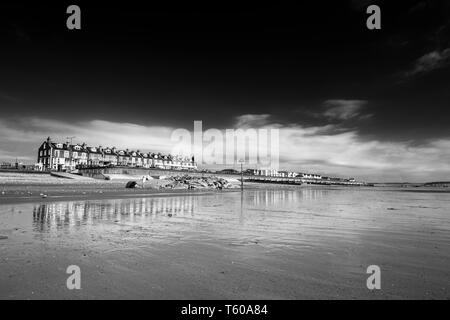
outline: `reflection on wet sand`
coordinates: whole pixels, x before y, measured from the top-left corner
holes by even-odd
[[[150,221],[158,215],[162,215],[193,216],[198,200],[197,198],[190,196],[174,197],[131,199],[107,200],[101,202],[91,201],[81,201],[37,204],[33,209],[33,224],[36,231],[45,231],[52,228],[61,228],[74,227],[84,225],[91,225],[97,221],[117,221],[138,222],[143,218]]]
[[[255,192],[253,198],[249,199],[252,202],[248,203],[257,206],[262,206],[282,205],[288,203],[295,203],[306,200],[318,200],[324,197],[326,190],[316,189],[306,189],[284,190],[261,190]]]
[[[199,197],[193,196],[182,196],[178,197],[144,198],[136,199],[125,199],[94,201],[73,201],[67,202],[45,203],[33,206],[33,224],[36,232],[47,231],[54,228],[56,229],[81,226],[86,225],[91,225],[97,221],[122,221],[133,222],[151,221],[158,215],[174,215],[188,217],[192,217],[194,213],[199,207]],[[277,190],[259,190],[247,194],[245,193],[240,195],[241,201],[240,207],[241,216],[245,211],[245,207],[277,206],[288,203],[293,204],[303,201],[313,201],[321,199],[324,195],[324,190],[307,189],[301,190]]]

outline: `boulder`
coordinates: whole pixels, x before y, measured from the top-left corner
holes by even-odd
[[[128,188],[136,188],[137,186],[137,182],[135,181],[128,181],[125,187]]]

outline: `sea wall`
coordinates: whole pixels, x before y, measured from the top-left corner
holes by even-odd
[[[121,167],[114,167],[110,168],[90,168],[80,169],[79,172],[84,176],[99,179],[104,179],[106,175],[113,174],[119,174],[135,176],[142,176],[146,175],[155,176],[165,176],[169,177],[174,176],[188,175],[193,177],[212,176],[224,176],[232,178],[240,178],[240,175],[230,174],[223,174],[205,173],[189,171],[170,170],[158,169],[135,168]]]

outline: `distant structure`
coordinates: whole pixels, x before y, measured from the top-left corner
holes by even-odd
[[[249,169],[246,172],[247,175],[260,176],[258,177],[281,178],[293,178],[300,179],[306,183],[331,184],[361,184],[361,182],[356,181],[355,178],[347,178],[329,177],[323,176],[319,174],[307,173],[287,171],[269,170],[265,170]]]
[[[134,151],[128,150],[119,150],[114,147],[110,148],[101,146],[97,147],[87,146],[85,143],[81,144],[77,144],[54,142],[48,137],[38,149],[37,169],[43,171],[47,170],[70,171],[78,168],[91,167],[107,167],[118,166],[167,169],[190,170],[196,170],[197,166],[193,158],[168,155],[164,155],[160,153],[145,153],[138,150]]]
[[[9,162],[2,162],[0,165],[0,169],[9,169],[13,168],[13,165]]]
[[[286,177],[293,178],[297,177],[309,179],[315,179],[319,180],[322,179],[322,176],[317,174],[313,174],[297,172],[283,171],[273,170],[269,170],[265,169],[267,170],[253,170],[253,175],[261,176],[282,177]]]

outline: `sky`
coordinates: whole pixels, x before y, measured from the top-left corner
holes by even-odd
[[[171,133],[178,128],[193,130],[193,120],[202,120],[204,128],[276,128],[280,130],[280,165],[282,169],[364,179],[371,181],[408,181],[413,182],[450,180],[450,1],[344,1],[322,1],[294,6],[272,4],[247,7],[229,2],[209,7],[182,7],[174,3],[166,7],[131,0],[121,4],[73,1],[47,7],[41,4],[0,4],[0,161],[14,161],[16,157],[27,163],[35,163],[38,146],[49,136],[62,141],[74,135],[73,141],[104,146],[166,152],[171,150]],[[368,30],[366,7],[375,3],[381,7],[381,30]],[[81,7],[81,30],[68,30],[66,9],[72,3]]]

